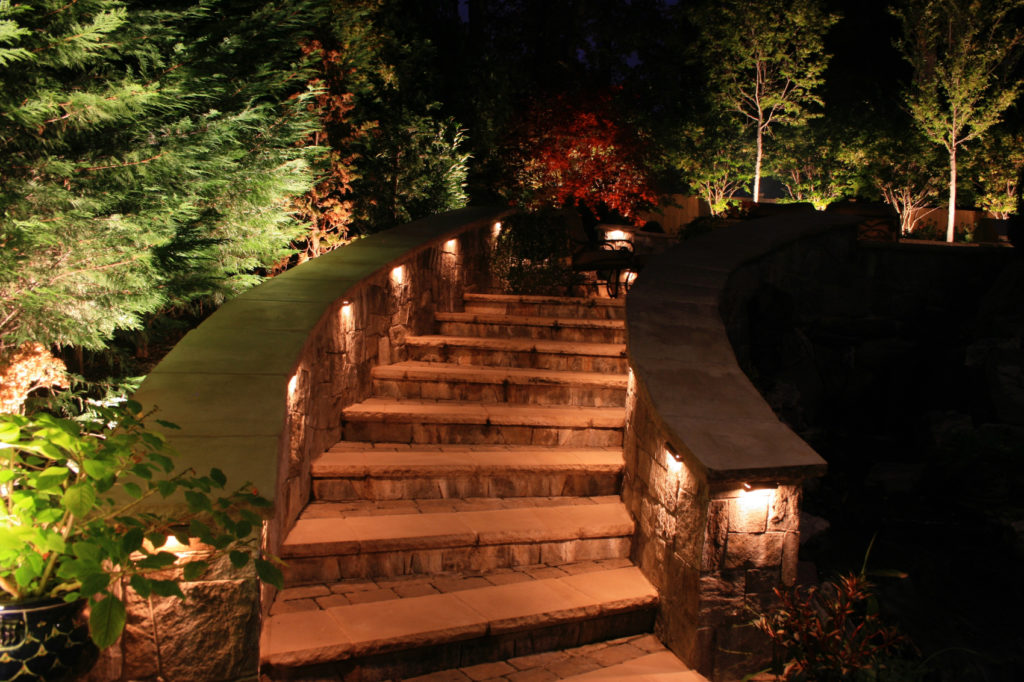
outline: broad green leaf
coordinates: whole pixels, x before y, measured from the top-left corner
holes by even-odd
[[[38,474],[36,481],[36,486],[37,490],[44,491],[60,487],[67,477],[70,472],[66,467],[53,466],[47,468]]]
[[[141,549],[144,538],[144,532],[139,528],[131,528],[121,537],[121,544],[123,549],[126,554],[130,554]]]
[[[184,493],[186,500],[191,511],[212,511],[212,506],[208,497],[204,494],[194,491],[189,490]]]
[[[127,482],[123,484],[124,491],[133,498],[138,499],[142,497],[143,493],[142,489],[136,484],[131,482]]]
[[[81,584],[80,592],[84,595],[90,596],[102,591],[106,590],[110,583],[111,578],[110,575],[104,572],[85,574],[79,577]]]
[[[124,628],[126,621],[126,610],[124,604],[118,599],[109,595],[102,600],[92,604],[89,622],[91,636],[95,644],[101,649],[105,649],[116,642]]]
[[[229,552],[229,558],[231,563],[236,569],[246,565],[250,557],[248,552],[237,550],[233,550]]]
[[[91,542],[80,541],[72,543],[72,553],[79,558],[91,561],[99,562],[101,557],[99,546]]]
[[[177,558],[174,554],[167,552],[159,552],[159,553],[145,557],[137,562],[138,566],[143,569],[157,569],[169,567],[174,564]]]
[[[222,488],[226,485],[227,481],[227,477],[221,470],[217,468],[213,468],[210,472],[210,478],[216,483],[218,487]]]
[[[159,596],[170,597],[175,596],[184,599],[184,595],[181,590],[177,582],[173,580],[151,580],[152,593]]]
[[[254,562],[259,579],[276,587],[283,590],[283,576],[280,570],[270,562],[259,558],[255,558]]]
[[[89,484],[81,483],[70,487],[65,491],[62,500],[62,505],[78,518],[83,518],[92,510],[96,502],[96,492]]]
[[[82,465],[83,469],[90,478],[99,479],[104,479],[113,474],[113,468],[108,462],[93,458],[83,460]]]
[[[184,579],[187,581],[194,581],[201,577],[209,567],[206,561],[195,560],[190,562],[184,566]]]
[[[20,438],[20,428],[15,424],[8,421],[4,420],[0,422],[0,442],[9,443],[16,443]]]
[[[147,598],[151,595],[151,580],[139,574],[131,575],[130,582],[129,580],[131,586],[140,597]]]

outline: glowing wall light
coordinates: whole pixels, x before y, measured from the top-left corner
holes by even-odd
[[[666,466],[670,472],[679,472],[683,467],[683,459],[681,454],[670,444],[666,442],[664,448],[664,458]]]
[[[444,243],[444,250],[447,252],[458,252],[459,243],[457,239],[451,239]]]
[[[288,395],[289,401],[293,399],[295,394],[298,382],[298,374],[294,374],[290,379],[288,385]]]
[[[630,237],[629,233],[621,230],[609,230],[605,232],[605,239],[609,241],[628,241]]]
[[[352,302],[348,299],[343,299],[341,302],[341,318],[342,326],[345,327],[349,326],[353,317],[353,309]]]
[[[405,280],[405,265],[401,265],[394,267],[390,274],[390,278],[393,283],[397,285],[401,285]]]
[[[749,483],[743,483],[737,498],[738,502],[743,509],[750,509],[757,508],[767,503],[770,498],[775,494],[777,487],[762,485],[753,485]]]
[[[493,224],[492,229],[492,238],[496,238],[500,235],[502,228],[502,224],[499,220]]]

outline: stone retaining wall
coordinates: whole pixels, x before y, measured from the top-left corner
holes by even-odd
[[[310,460],[340,439],[340,409],[370,396],[372,366],[405,359],[405,336],[431,331],[434,311],[451,311],[460,305],[464,290],[488,288],[488,242],[494,236],[493,224],[508,211],[490,208],[469,208],[421,220],[365,238],[299,266],[229,301],[178,344],[147,378],[134,397],[146,407],[159,407],[158,417],[182,427],[167,434],[179,455],[178,468],[192,466],[203,472],[216,465],[228,475],[229,485],[248,481],[275,503],[273,516],[265,527],[264,547],[273,554],[310,496]],[[272,602],[273,590],[259,584],[251,570],[219,573],[182,587],[193,598],[184,605],[176,600],[142,600],[128,593],[131,610],[125,636],[106,652],[92,674],[91,680],[222,680],[254,678],[257,668],[260,612]]]
[[[780,215],[725,228],[684,244],[648,264],[626,302],[631,374],[625,442],[626,471],[623,498],[639,522],[633,557],[663,597],[655,632],[674,651],[703,674],[715,680],[740,679],[766,662],[766,644],[749,624],[755,608],[770,604],[773,587],[792,585],[796,577],[801,480],[824,472],[824,461],[776,417],[739,366],[730,340],[746,338],[746,303],[758,289],[766,262],[774,263],[778,272],[798,273],[815,258],[824,240],[839,249],[855,240],[855,218],[809,212]]]

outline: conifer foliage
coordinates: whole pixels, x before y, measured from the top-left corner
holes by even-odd
[[[298,40],[316,16],[316,4],[292,0],[269,1],[125,2],[118,0],[42,0],[28,4],[0,0],[0,351],[25,341],[99,349],[115,330],[137,328],[144,314],[232,293],[259,280],[255,273],[279,259],[296,230],[288,199],[309,189],[308,159],[319,149],[295,144],[309,135],[316,121],[306,106],[308,76]]]

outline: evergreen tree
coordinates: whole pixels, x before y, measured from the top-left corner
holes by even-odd
[[[314,3],[279,1],[163,3],[110,0],[46,0],[22,4],[0,3],[0,350],[28,340],[100,349],[116,330],[138,328],[145,314],[206,299],[218,300],[258,281],[256,272],[277,260],[297,227],[289,214],[288,197],[307,190],[310,180],[306,159],[318,150],[294,145],[309,134],[313,120],[300,93],[307,79],[296,39],[317,16]]]
[[[918,129],[932,142],[944,148],[948,158],[948,203],[946,240],[953,242],[957,198],[958,152],[1001,120],[1002,114],[1016,101],[1023,81],[1009,74],[1009,69],[1024,38],[1024,32],[1015,22],[1020,18],[1013,13],[1024,7],[1024,0],[909,0],[893,12],[903,21],[904,37],[900,47],[915,72],[905,100]]]
[[[798,126],[817,115],[815,108],[823,105],[815,91],[822,83],[828,57],[824,49],[824,35],[839,17],[825,11],[818,0],[730,0],[707,5],[699,23],[703,28],[701,46],[707,58],[715,99],[754,128],[755,146],[753,197],[755,202],[759,201],[765,138],[772,133],[773,126]]]

